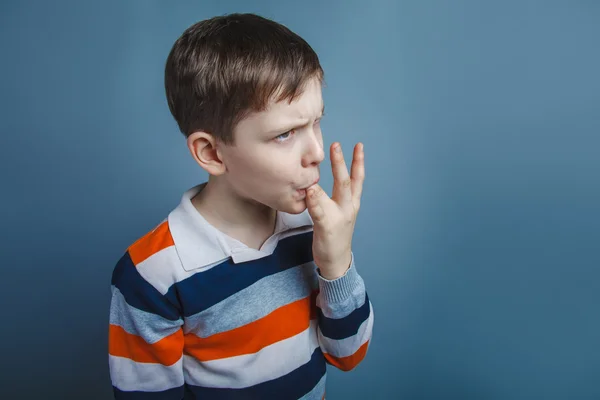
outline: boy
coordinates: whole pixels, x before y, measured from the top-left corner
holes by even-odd
[[[170,110],[186,138],[192,158],[209,174],[209,181],[185,191],[180,204],[157,227],[130,246],[113,271],[109,335],[109,367],[116,399],[324,399],[326,363],[348,371],[364,359],[372,332],[373,313],[363,282],[354,265],[351,242],[364,179],[364,157],[362,143],[355,146],[350,175],[338,143],[332,144],[331,155],[334,184],[332,199],[319,187],[319,165],[324,158],[320,121],[324,110],[321,89],[323,74],[317,55],[304,40],[280,24],[252,14],[236,14],[204,20],[188,28],[173,46],[166,63],[165,86]]]

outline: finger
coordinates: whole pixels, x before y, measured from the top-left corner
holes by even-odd
[[[362,143],[358,143],[354,149],[353,158],[351,166],[351,185],[352,199],[357,207],[360,203],[365,175],[364,150],[364,146]]]
[[[340,143],[335,143],[331,146],[330,155],[334,183],[333,187],[332,198],[337,204],[343,204],[352,200],[351,180],[344,158]]]
[[[324,208],[322,203],[326,200],[330,200],[327,195],[321,187],[317,184],[316,184],[307,189],[306,196],[306,202],[309,214],[315,223],[316,224],[320,223],[324,220],[325,216]]]

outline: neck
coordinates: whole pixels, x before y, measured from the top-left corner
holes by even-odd
[[[259,248],[265,240],[273,234],[276,221],[276,210],[252,200],[243,198],[233,192],[227,183],[211,176],[205,187],[192,199],[192,203],[197,210],[209,223],[222,232],[231,237],[238,240],[252,248]]]

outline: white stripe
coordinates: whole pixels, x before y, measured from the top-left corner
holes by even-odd
[[[154,392],[167,390],[173,388],[182,386],[184,382],[182,370],[182,357],[173,365],[167,367],[160,364],[152,363],[138,363],[127,358],[109,355],[109,365],[112,384],[119,389],[125,391],[141,391]]]
[[[369,301],[370,313],[369,318],[361,324],[356,334],[350,337],[339,340],[330,339],[322,335],[320,328],[318,333],[319,339],[323,352],[331,355],[337,358],[350,356],[356,352],[359,348],[371,338],[374,320],[372,305]]]
[[[169,289],[172,285],[185,279],[197,273],[199,271],[188,272],[183,269],[179,260],[175,246],[170,246],[159,251],[146,259],[137,265],[137,269],[140,275],[163,295],[167,293]]]
[[[314,350],[319,347],[316,330],[316,321],[311,321],[310,326],[304,331],[294,336],[268,346],[253,354],[237,356],[223,359],[200,362],[190,356],[184,355],[184,374],[186,382],[193,385],[208,387],[229,388],[244,388],[284,376],[310,361]]]

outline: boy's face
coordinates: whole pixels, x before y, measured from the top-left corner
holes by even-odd
[[[308,82],[302,94],[291,103],[286,100],[277,103],[271,102],[266,111],[251,114],[237,125],[234,132],[235,145],[221,147],[222,157],[227,169],[225,178],[235,193],[244,198],[263,204],[280,211],[295,214],[303,212],[306,208],[305,199],[306,194],[304,190],[319,180],[319,164],[324,160],[323,140],[320,124],[324,109],[321,84],[317,78]]]

